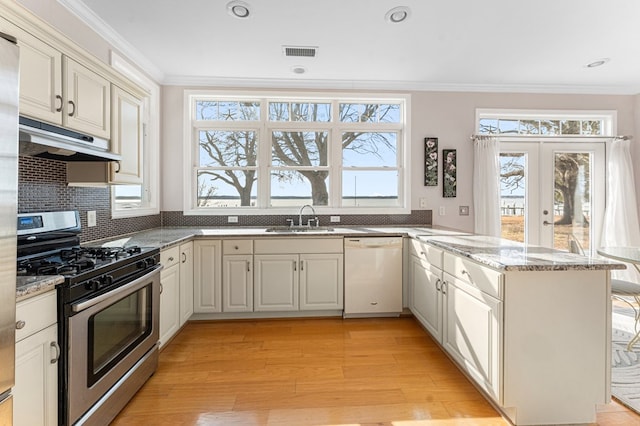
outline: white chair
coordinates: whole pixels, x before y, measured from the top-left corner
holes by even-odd
[[[634,310],[634,330],[635,334],[627,345],[627,351],[631,352],[633,347],[640,339],[640,284],[629,281],[611,278],[611,289],[612,297],[629,305]],[[570,252],[581,255],[586,255],[578,239],[572,234],[568,234],[568,247]],[[634,263],[634,267],[638,267]],[[629,299],[633,298],[633,302]]]

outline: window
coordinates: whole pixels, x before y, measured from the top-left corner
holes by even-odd
[[[200,214],[255,213],[262,210],[275,213],[308,204],[325,211],[358,211],[399,213],[408,211],[409,175],[406,156],[409,137],[405,122],[409,96],[368,99],[344,97],[330,98],[298,95],[272,97],[222,93],[214,94],[186,91],[185,100],[189,144],[185,151],[185,181],[191,185],[185,198],[185,213]]]
[[[111,189],[112,218],[153,215],[159,213],[159,193],[158,176],[159,154],[159,97],[160,89],[157,84],[145,76],[116,54],[112,52],[112,63],[113,67],[141,86],[148,89],[150,95],[144,100],[143,127],[143,149],[144,157],[143,168],[144,176],[142,185],[114,185]]]

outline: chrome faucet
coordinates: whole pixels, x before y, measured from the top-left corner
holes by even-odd
[[[307,205],[302,206],[299,212],[299,226],[303,226],[302,218],[304,209],[308,207],[312,210],[313,216],[314,218],[310,219],[307,223],[307,226],[311,227],[311,220],[315,220],[315,226],[318,227],[319,225],[319,221],[314,208],[313,207],[313,206],[307,204]]]

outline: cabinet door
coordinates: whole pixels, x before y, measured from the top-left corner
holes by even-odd
[[[221,270],[221,241],[217,240],[203,240],[194,242],[194,313],[217,313],[222,311]]]
[[[223,256],[223,277],[222,281],[223,307],[224,312],[253,312],[253,282],[252,255],[230,255],[228,256]]]
[[[300,255],[300,310],[331,310],[343,308],[343,255],[335,254],[307,254],[305,255]]]
[[[193,242],[191,242],[180,245],[180,327],[190,318],[193,313],[194,307],[194,286],[193,277],[194,273],[193,250]]]
[[[254,255],[255,266],[254,285],[254,311],[294,311],[298,310],[299,304],[299,277],[298,268],[299,260],[298,255]]]
[[[109,81],[80,64],[65,56],[63,60],[64,80],[64,98],[66,103],[63,118],[63,124],[73,129],[106,139],[110,139],[110,116],[111,108],[110,97],[111,93]]]
[[[111,146],[112,152],[120,154],[122,158],[118,163],[111,163],[110,172],[110,179],[112,183],[133,184],[143,184],[143,101],[116,86],[112,86],[111,99],[112,97]]]
[[[497,401],[501,402],[501,371],[500,367],[502,362],[501,350],[502,322],[502,302],[466,284],[450,275],[444,274],[445,284],[443,289],[445,305],[445,320],[443,338],[443,345],[449,353],[476,381],[483,389]]]
[[[14,426],[48,425],[53,426],[57,425],[57,386],[58,368],[57,325],[54,324],[16,343],[15,380],[15,385],[13,389],[14,401]]]
[[[436,340],[441,341],[442,337],[442,307],[441,278],[442,272],[425,261],[419,259],[414,256],[411,256],[410,264],[411,288],[412,295],[411,300],[411,311],[419,321],[433,336]]]
[[[63,106],[62,91],[62,54],[57,50],[26,32],[13,26],[9,32],[17,38],[20,49],[20,99],[19,106],[20,114],[54,124],[62,125],[62,110]]]
[[[178,264],[162,270],[160,278],[161,285],[160,304],[160,323],[159,327],[160,341],[160,347],[164,346],[179,329],[180,325],[180,269]]]

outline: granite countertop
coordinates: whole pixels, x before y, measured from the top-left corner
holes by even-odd
[[[438,235],[417,237],[432,245],[448,251],[471,259],[497,269],[507,271],[549,271],[572,270],[603,270],[626,269],[624,264],[595,257],[586,257],[559,250],[538,246],[525,244],[500,238],[467,234],[469,235],[448,236]]]
[[[16,300],[17,302],[34,296],[43,293],[54,290],[56,285],[60,284],[64,281],[64,277],[59,275],[54,276],[31,276],[27,277],[21,276],[17,277],[16,286]]]

